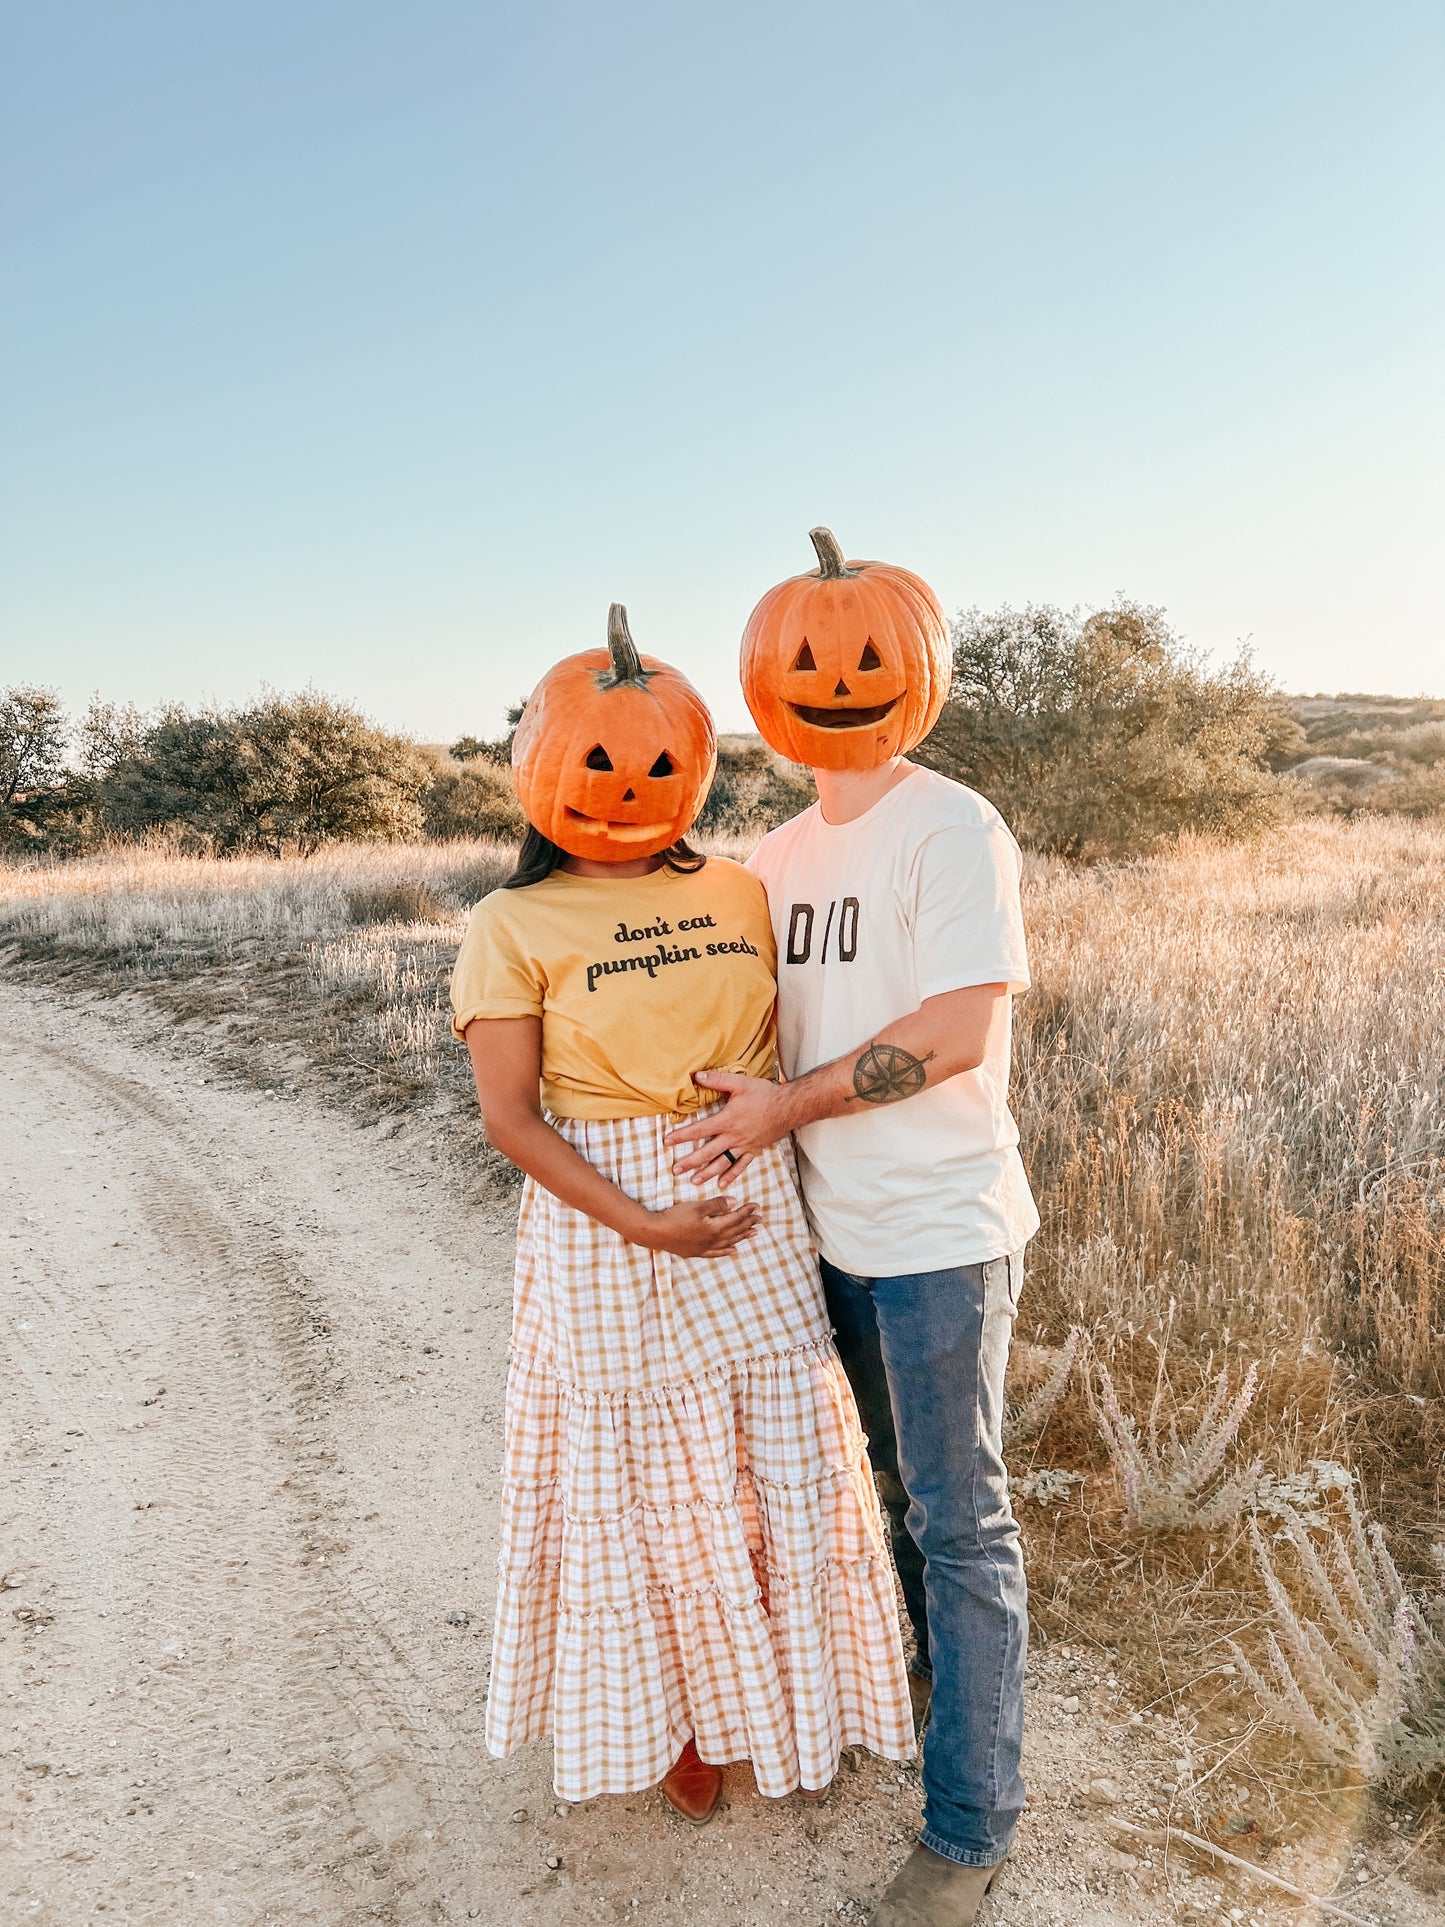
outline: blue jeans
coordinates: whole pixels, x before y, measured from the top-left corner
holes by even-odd
[[[957,1863],[988,1866],[1006,1857],[1026,1794],[1020,1770],[1027,1635],[1026,1590],[1018,1530],[1011,1512],[1001,1442],[1005,1368],[1022,1277],[1022,1252],[981,1264],[898,1277],[859,1277],[822,1262],[824,1288],[839,1351],[855,1394],[892,1534],[895,1558],[918,1647],[917,1670],[932,1677],[931,1715],[924,1746],[924,1845]]]

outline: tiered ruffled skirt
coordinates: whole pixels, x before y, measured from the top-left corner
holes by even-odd
[[[886,1539],[854,1402],[832,1344],[789,1151],[779,1146],[740,1172],[731,1193],[762,1207],[758,1231],[727,1257],[686,1261],[633,1246],[527,1181],[520,1217],[512,1356],[507,1392],[499,1588],[486,1733],[495,1756],[551,1734],[558,1796],[574,1801],[656,1785],[692,1735],[705,1761],[749,1760],[765,1796],[827,1785],[843,1748],[857,1743],[895,1761],[913,1754],[913,1727]],[[663,1135],[677,1118],[553,1121],[586,1160],[653,1209],[704,1194],[673,1174]]]

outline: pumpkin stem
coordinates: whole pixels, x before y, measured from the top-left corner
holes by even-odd
[[[819,526],[809,531],[809,538],[813,545],[820,564],[820,576],[825,580],[842,578],[853,573],[847,569],[843,552],[836,538],[828,528]]]
[[[645,682],[647,678],[640,657],[629,631],[625,606],[614,602],[610,607],[608,621],[608,644],[613,668],[612,685],[630,682]]]

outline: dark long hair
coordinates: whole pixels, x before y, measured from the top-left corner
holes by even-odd
[[[515,870],[501,887],[509,889],[520,889],[542,881],[554,873],[565,860],[567,853],[533,826],[529,824],[519,851]],[[692,848],[684,838],[680,838],[661,853],[663,862],[667,868],[686,873],[696,872],[704,866],[707,857]]]

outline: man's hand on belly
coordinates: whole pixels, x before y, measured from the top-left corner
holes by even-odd
[[[758,1154],[788,1135],[799,1123],[788,1100],[795,1087],[736,1073],[701,1071],[694,1075],[694,1082],[703,1089],[723,1094],[724,1104],[693,1123],[676,1128],[667,1135],[666,1143],[684,1148],[686,1154],[674,1161],[674,1172],[690,1175],[699,1186],[715,1178],[722,1188]]]
[[[690,1174],[698,1185],[715,1178],[722,1187],[754,1156],[801,1126],[822,1119],[864,1113],[911,1098],[945,1079],[976,1069],[986,1057],[992,1032],[1008,1023],[1009,991],[1004,983],[965,987],[926,999],[919,1009],[891,1024],[861,1046],[789,1082],[779,1084],[732,1073],[705,1071],[694,1074],[696,1085],[725,1095],[723,1105],[703,1118],[667,1133],[668,1145],[692,1147],[674,1163],[674,1172]]]

